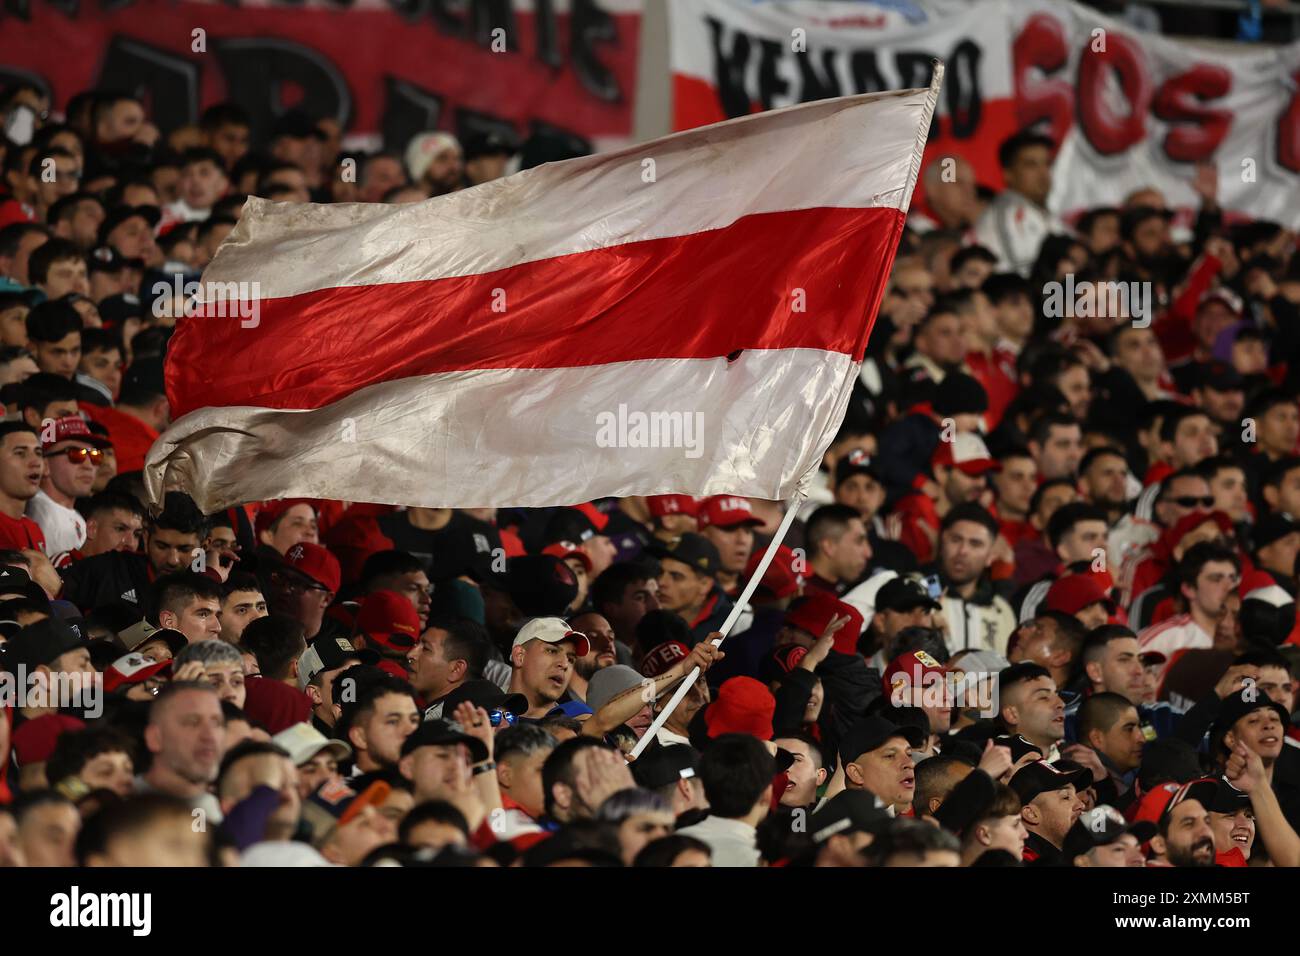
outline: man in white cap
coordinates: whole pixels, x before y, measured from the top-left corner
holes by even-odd
[[[457,190],[463,185],[464,167],[463,153],[460,143],[454,135],[446,132],[435,131],[418,134],[411,139],[405,151],[405,165],[412,181],[427,189],[430,196],[438,196]]]
[[[272,737],[272,742],[286,751],[298,772],[298,787],[300,796],[305,799],[326,781],[340,776],[337,763],[350,757],[352,752],[350,745],[343,741],[326,737],[308,722],[300,722],[289,727]]]
[[[572,630],[563,619],[552,617],[532,619],[521,628],[514,639],[510,655],[512,671],[509,693],[522,694],[528,699],[529,708],[523,717],[539,721],[552,711],[565,694],[574,670],[576,660],[589,652],[590,644],[588,638],[580,632]]]

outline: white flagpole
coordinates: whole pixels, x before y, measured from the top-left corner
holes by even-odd
[[[788,531],[805,496],[800,490],[788,504],[786,512],[775,534],[769,543],[762,558],[721,627],[719,637],[711,642],[716,646],[723,642],[747,605],[752,594],[768,568],[778,548]],[[630,755],[634,759],[642,753],[701,674],[698,665],[680,684],[670,700],[635,746]]]

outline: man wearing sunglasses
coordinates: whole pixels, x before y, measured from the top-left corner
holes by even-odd
[[[41,429],[42,448],[46,466],[39,490],[28,504],[28,515],[39,524],[45,537],[47,555],[53,556],[79,548],[86,542],[86,521],[74,508],[76,499],[89,496],[107,441],[91,433],[85,421],[78,416],[69,416],[46,422]]]

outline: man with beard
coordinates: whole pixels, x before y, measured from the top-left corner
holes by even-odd
[[[463,619],[430,623],[406,657],[408,678],[416,692],[428,703],[424,716],[426,720],[441,718],[443,714],[443,700],[450,694],[470,681],[481,680],[491,650],[485,630],[475,622]]]
[[[1006,599],[995,593],[986,573],[992,561],[994,545],[998,535],[998,522],[979,504],[968,502],[956,506],[945,516],[940,526],[937,568],[942,590],[940,601],[946,626],[946,638],[950,652],[972,649],[992,650],[1005,656],[1008,641],[1016,626],[1015,614]]]
[[[272,612],[290,617],[301,623],[309,643],[325,630],[325,613],[341,584],[341,570],[338,560],[325,547],[306,541],[291,546],[285,554],[283,563],[272,565],[267,576],[267,592],[268,604]]]
[[[1208,810],[1198,797],[1208,799],[1214,786],[1214,780],[1200,780],[1184,785],[1172,798],[1158,822],[1158,836],[1151,840],[1154,852],[1165,857],[1173,867],[1210,867],[1215,865],[1215,843]]]
[[[586,700],[588,683],[597,671],[616,663],[615,637],[613,628],[604,616],[594,611],[579,615],[570,620],[571,628],[588,636],[589,649],[587,654],[576,659],[568,690],[573,697],[579,700]]]
[[[1119,520],[1125,512],[1128,500],[1127,491],[1128,465],[1121,449],[1109,446],[1090,449],[1081,459],[1079,467],[1079,478],[1084,502],[1104,512],[1104,520],[1108,526]]]
[[[179,681],[166,684],[150,706],[149,717],[144,733],[144,742],[152,757],[149,770],[136,778],[135,790],[139,793],[164,793],[187,801],[193,810],[200,811],[207,825],[219,824],[223,818],[219,803],[208,787],[216,780],[222,755],[225,719],[216,689],[207,684]]]

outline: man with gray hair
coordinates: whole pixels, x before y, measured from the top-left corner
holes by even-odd
[[[522,834],[540,830],[536,823],[544,811],[544,797],[542,781],[542,765],[557,745],[557,740],[548,732],[535,724],[520,723],[499,731],[494,742],[496,769],[501,792],[503,811],[499,816],[500,826],[493,822],[493,830],[498,839],[506,840]]]
[[[246,698],[242,653],[237,647],[218,638],[190,643],[181,649],[174,659],[173,667],[177,670],[194,661],[203,666],[201,682],[213,686],[222,701],[228,701],[243,710]]]
[[[215,687],[204,683],[174,680],[163,688],[150,706],[149,719],[144,732],[144,742],[153,759],[148,771],[136,778],[135,787],[137,793],[163,793],[186,800],[192,809],[202,811],[207,825],[213,825],[222,821],[220,805],[208,787],[216,780],[223,752],[225,719]]]

